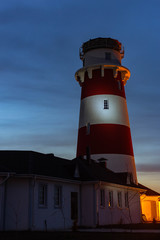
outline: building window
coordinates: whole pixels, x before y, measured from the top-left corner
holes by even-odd
[[[108,100],[104,100],[104,109],[109,109],[109,101]]]
[[[111,53],[110,52],[106,52],[105,55],[105,59],[107,60],[111,60]]]
[[[118,192],[118,207],[122,208],[122,193],[120,192]]]
[[[62,206],[62,187],[60,186],[55,186],[54,189],[54,207],[57,208],[61,208]]]
[[[121,90],[122,90],[122,84],[120,80],[117,80],[118,85],[118,89]]]
[[[40,183],[39,185],[38,198],[38,203],[39,207],[47,207],[47,184]]]
[[[86,135],[89,135],[90,133],[90,123],[87,123],[86,128]]]
[[[100,205],[101,207],[105,207],[105,189],[100,189]]]
[[[129,208],[129,201],[128,196],[128,192],[125,192],[125,207],[128,208]]]
[[[109,207],[113,207],[113,192],[111,191],[109,191],[109,196],[108,205]]]

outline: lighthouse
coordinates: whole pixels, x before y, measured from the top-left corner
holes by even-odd
[[[81,87],[81,99],[79,123],[77,149],[77,157],[81,156],[85,159],[92,159],[98,162],[102,161],[107,163],[107,168],[115,172],[127,172],[134,183],[137,183],[137,180],[135,164],[130,127],[124,86],[130,77],[130,71],[125,67],[121,65],[121,61],[124,56],[124,49],[121,43],[115,39],[107,38],[95,38],[84,43],[80,49],[80,58],[83,62],[83,67],[76,72],[75,77]]]

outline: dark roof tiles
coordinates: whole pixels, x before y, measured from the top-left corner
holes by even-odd
[[[81,158],[76,158],[72,160],[69,160],[57,157],[52,154],[45,154],[32,151],[0,151],[0,172],[14,172],[17,174],[34,174],[38,175],[54,177],[58,178],[74,180],[83,181],[101,181],[118,184],[122,185],[129,185],[134,187],[138,187],[132,183],[131,184],[127,184],[127,173],[115,173],[107,168],[103,167],[98,163],[92,160],[88,161]],[[76,177],[75,170],[77,168],[78,174]]]

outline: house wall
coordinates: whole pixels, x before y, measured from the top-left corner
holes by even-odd
[[[98,188],[97,187],[97,192],[98,212],[98,217],[97,221],[99,225],[118,224],[124,224],[137,223],[141,222],[141,217],[140,198],[139,194],[137,191],[133,191],[119,187],[116,187],[103,185]],[[105,189],[105,206],[101,206],[100,203],[100,189]],[[108,203],[109,203],[109,191],[113,191],[113,207],[110,207]],[[120,208],[118,205],[118,192],[121,192],[122,200],[122,205]],[[125,207],[125,193],[128,192],[129,207]]]
[[[71,192],[78,192],[78,218],[77,225],[81,224],[80,223],[80,189],[78,184],[52,181],[33,178],[9,178],[4,184],[0,185],[0,230],[39,230],[41,231],[48,230],[67,229],[72,227],[74,220],[71,219]],[[46,207],[41,207],[38,202],[39,194],[39,184],[47,184],[47,203]],[[62,204],[60,208],[55,208],[54,203],[54,186],[62,186]]]
[[[34,196],[34,199],[33,222],[32,226],[33,230],[49,230],[66,229],[71,228],[73,225],[74,220],[71,219],[71,192],[77,192],[78,194],[78,220],[77,224],[81,223],[79,222],[80,217],[80,200],[79,185],[77,184],[47,181],[37,180],[35,186],[33,198]],[[48,192],[47,197],[47,206],[45,207],[40,207],[38,204],[38,187],[40,183],[48,184],[47,185]],[[59,208],[55,208],[54,203],[54,186],[58,186],[62,187],[62,206]]]
[[[0,185],[0,230],[30,230],[37,231],[70,229],[74,225],[74,221],[71,217],[71,192],[76,192],[78,195],[78,215],[76,224],[80,226],[93,227],[97,225],[136,223],[141,222],[140,198],[138,192],[124,188],[119,185],[113,185],[105,183],[101,184],[85,183],[81,184],[68,182],[69,183],[44,179],[30,178],[22,178],[10,177],[5,183]],[[39,188],[40,184],[47,186],[46,199],[46,206],[39,205]],[[61,206],[56,208],[55,204],[55,186],[61,187]],[[105,198],[104,206],[101,207],[100,190],[104,188]],[[117,193],[121,191],[122,197],[122,207],[118,207],[117,203],[118,201]],[[109,197],[109,191],[113,191],[113,205],[112,207],[108,205]],[[129,203],[129,207],[125,207],[124,193],[128,192]]]
[[[141,223],[142,221],[141,205],[140,200],[140,193],[138,191],[134,190],[135,191],[131,190],[133,191],[129,191],[129,214],[131,221],[131,223]]]
[[[5,209],[4,202],[4,184],[2,184],[4,180],[1,176],[0,179],[0,230],[3,230],[4,220],[4,207]]]
[[[2,216],[1,223],[1,229],[4,230],[28,230],[28,193],[29,189],[28,180],[26,179],[22,179],[10,178],[2,185],[3,187],[3,199],[2,203],[4,207],[3,218]]]
[[[96,194],[95,185],[93,184],[82,184],[81,189],[81,207],[82,205],[81,214],[81,225],[84,226],[91,227],[96,226]]]
[[[105,184],[99,185],[101,184],[88,184],[82,185],[81,189],[82,205],[82,212],[81,225],[84,226],[90,227],[94,227],[97,225],[102,226],[112,224],[121,224],[140,223],[141,221],[141,214],[140,197],[139,192],[135,190],[131,190],[117,185],[116,188],[114,185],[110,185],[103,183]],[[104,189],[105,193],[105,197],[104,206],[101,206],[101,195],[99,190]],[[113,192],[113,206],[109,206],[109,191]],[[118,192],[121,192],[122,200],[122,207],[118,207]],[[125,193],[128,193],[128,207],[125,206]]]

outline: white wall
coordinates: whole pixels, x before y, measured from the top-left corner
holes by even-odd
[[[141,215],[140,200],[139,193],[136,192],[138,191],[133,191],[122,188],[115,187],[111,186],[107,186],[103,185],[101,188],[105,188],[105,207],[100,206],[100,190],[100,186],[97,190],[97,195],[99,219],[98,218],[99,225],[116,224],[122,224],[139,223],[141,220]],[[109,191],[113,191],[113,207],[109,207],[108,204],[109,195]],[[125,208],[125,201],[124,196],[125,192],[128,192],[129,196],[129,208]],[[117,197],[118,192],[122,192],[122,208],[118,207],[118,195]]]
[[[79,204],[78,216],[80,220],[80,202],[79,185],[77,184],[56,182],[44,180],[31,179],[27,178],[11,178],[7,180],[5,187],[6,187],[6,194],[4,194],[4,185],[0,185],[0,230],[46,230],[50,230],[65,229],[73,227],[73,221],[71,218],[71,192],[78,192],[78,206]],[[47,184],[48,188],[47,197],[47,208],[40,208],[38,204],[38,191],[39,183],[43,183]],[[62,208],[54,208],[54,186],[56,185],[62,186]],[[5,206],[5,218],[3,215],[3,209],[5,200],[6,201]],[[4,217],[5,219],[5,229],[3,227]]]
[[[34,194],[34,203],[33,224],[33,230],[45,230],[45,219],[47,226],[47,230],[51,230],[64,229],[71,228],[73,225],[73,221],[71,218],[71,192],[78,192],[78,197],[80,197],[79,192],[79,185],[77,184],[55,182],[38,180],[36,182]],[[39,183],[46,183],[48,186],[48,200],[47,207],[45,208],[40,208],[38,205],[38,187]],[[62,207],[60,208],[55,208],[54,205],[54,187],[55,185],[62,186]],[[80,209],[79,207],[78,215],[80,218]],[[80,206],[80,199],[78,199],[78,203]]]
[[[2,177],[0,177],[0,184],[1,182],[0,187],[0,230],[3,230],[4,218],[4,184],[1,183],[4,181]]]
[[[103,48],[97,48],[99,49],[95,49],[88,51],[89,52],[85,53],[84,59],[85,57],[85,67],[97,64],[101,64],[116,65],[121,65],[121,56],[119,52],[115,50],[111,49]],[[111,58],[110,60],[106,60],[105,57],[105,53],[111,53]]]
[[[94,184],[83,184],[81,187],[81,200],[82,208],[81,221],[81,225],[84,226],[89,226],[87,227],[93,226],[91,227],[96,226],[96,201],[95,188]]]
[[[141,208],[140,197],[140,193],[136,191],[130,191],[129,194],[130,192],[129,196],[130,204],[130,211],[132,223],[140,223],[142,221],[141,216]]]
[[[95,227],[97,224],[101,225],[127,223],[138,223],[141,221],[140,200],[138,191],[132,191],[120,186],[109,185],[105,183],[101,185],[92,183],[88,184],[85,183],[80,186],[78,183],[66,183],[39,179],[9,178],[6,183],[6,193],[4,190],[4,186],[0,185],[0,230],[40,230],[42,231],[46,230],[70,229],[73,225],[73,221],[71,218],[71,192],[78,192],[78,225]],[[39,183],[47,184],[47,206],[43,208],[38,205],[38,193]],[[62,186],[62,208],[55,208],[54,203],[54,185]],[[105,207],[100,207],[100,188],[105,188]],[[113,190],[113,197],[114,203],[112,209],[108,205],[108,192]],[[117,192],[122,191],[122,208],[117,207]],[[124,204],[124,194],[127,190],[129,194],[129,208],[126,208]],[[4,217],[3,208],[5,212],[5,229],[3,227]],[[2,201],[6,199],[6,204]]]
[[[28,230],[28,194],[29,188],[28,181],[27,179],[23,179],[9,178],[5,183],[6,192],[5,195],[4,201],[6,201],[5,206],[6,204],[5,211],[5,230]]]

